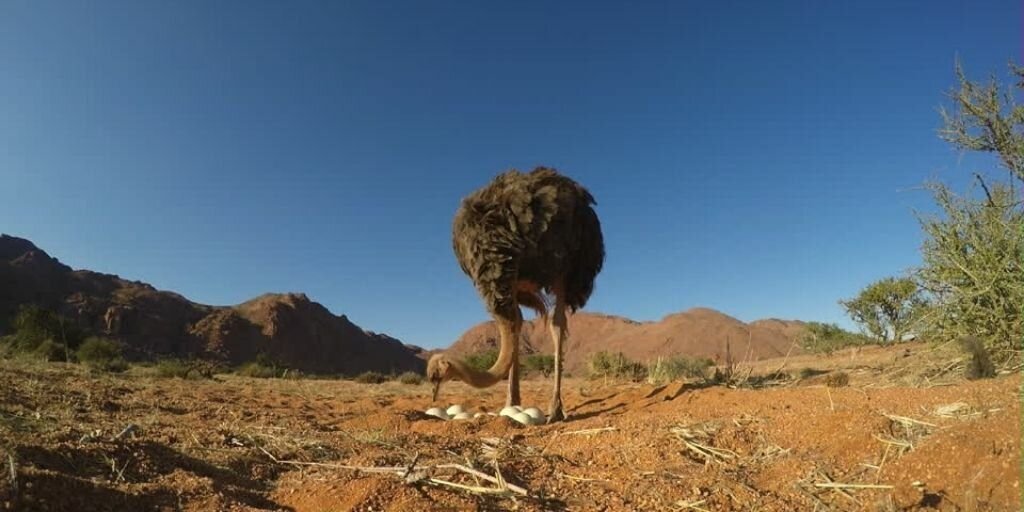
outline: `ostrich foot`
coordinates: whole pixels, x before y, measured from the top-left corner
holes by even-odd
[[[563,421],[566,419],[560,399],[557,399],[552,401],[549,407],[549,413],[547,419],[547,423],[550,424],[561,421]]]

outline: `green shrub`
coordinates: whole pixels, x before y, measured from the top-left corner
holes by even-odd
[[[463,358],[464,363],[473,369],[480,371],[485,371],[492,367],[497,360],[499,353],[498,349],[488,349],[483,351],[468,355]]]
[[[706,370],[714,365],[714,361],[707,358],[691,358],[683,356],[674,356],[669,358],[659,358],[647,367],[647,380],[653,384],[660,384],[686,378],[694,378],[707,379]]]
[[[105,338],[97,337],[91,337],[83,341],[76,351],[76,356],[78,361],[87,365],[94,369],[111,372],[118,372],[125,371],[128,366],[122,355],[121,345],[114,341]]]
[[[624,356],[621,352],[613,353],[605,351],[601,351],[591,355],[587,362],[588,374],[591,378],[611,378],[626,379],[634,381],[642,381],[646,376],[646,368],[641,364],[630,360]]]
[[[377,384],[385,382],[389,380],[388,377],[378,372],[370,371],[361,374],[355,377],[354,379],[356,382],[368,384]]]
[[[268,365],[255,361],[244,364],[237,369],[235,373],[240,376],[255,378],[276,378],[280,373],[276,367]]]
[[[525,359],[523,364],[525,369],[529,372],[540,372],[546,377],[550,375],[554,370],[554,356],[547,354],[530,354]]]
[[[424,379],[422,375],[414,372],[404,372],[398,376],[398,381],[403,384],[412,385],[417,385],[422,384]]]

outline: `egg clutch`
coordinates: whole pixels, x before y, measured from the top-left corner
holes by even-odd
[[[498,414],[479,412],[472,414],[467,411],[460,405],[455,404],[445,409],[436,406],[425,411],[427,415],[436,417],[443,420],[469,420],[487,416],[503,416],[508,417],[515,421],[525,425],[537,425],[545,423],[546,419],[544,415],[538,408],[532,407],[524,409],[519,406],[511,406],[503,408]]]

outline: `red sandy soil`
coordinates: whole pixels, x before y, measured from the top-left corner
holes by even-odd
[[[763,363],[806,378],[780,379],[771,387],[754,389],[686,382],[658,385],[569,379],[564,389],[569,422],[527,428],[501,417],[447,423],[422,414],[430,404],[428,386],[391,382],[375,385],[333,380],[263,380],[224,375],[212,380],[161,379],[138,367],[124,375],[94,375],[77,366],[0,362],[0,510],[376,510],[760,510],[1020,510],[1020,375],[1013,374],[983,381],[946,380],[930,387],[898,386],[886,380],[897,366],[918,357],[903,347]],[[530,497],[491,495],[428,483],[430,477],[470,486],[495,486],[449,470],[418,473],[432,465],[461,463],[493,476],[496,464],[505,480],[529,491]],[[442,400],[474,410],[498,410],[503,404],[504,386],[479,391],[452,383],[442,388]],[[541,378],[524,381],[524,404],[546,408],[551,383]],[[413,484],[394,474],[370,474],[330,465],[370,467],[406,466],[415,459]],[[822,384],[844,367],[850,384],[836,388]],[[831,484],[879,485],[883,488],[826,488]],[[706,461],[687,444],[719,454]],[[13,461],[17,480],[12,485],[7,462]],[[117,438],[127,424],[138,427]]]

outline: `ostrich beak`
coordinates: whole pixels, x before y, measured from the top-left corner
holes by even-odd
[[[432,401],[436,402],[438,398],[439,393],[439,389],[441,384],[441,382],[439,378],[438,380],[434,381],[432,400]]]

